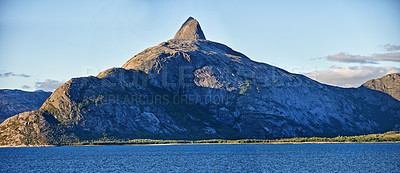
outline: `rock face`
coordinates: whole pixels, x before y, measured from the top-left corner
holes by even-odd
[[[374,90],[381,91],[390,95],[394,98],[400,101],[400,73],[392,73],[394,74],[389,74],[382,77],[378,79],[373,79],[366,82],[361,86],[366,87]]]
[[[32,111],[28,112],[24,112],[9,118],[3,122],[0,126],[0,145],[17,146],[26,145],[24,146],[34,145],[32,146],[39,145],[45,145],[53,143],[54,138],[49,135],[51,132],[49,125],[44,117],[37,111]]]
[[[4,90],[0,90],[0,122],[2,122],[6,119],[12,116],[23,112],[35,110],[38,110],[48,97],[50,96],[51,92],[38,91],[32,92],[18,90],[14,90],[2,89]]]
[[[206,39],[204,34],[200,26],[199,22],[195,19],[191,17],[189,17],[176,34],[174,38],[175,39]]]
[[[221,138],[229,139],[244,138],[277,138],[307,136],[321,136],[354,135],[400,129],[400,102],[383,93],[362,87],[347,89],[321,84],[302,75],[290,73],[282,69],[266,64],[253,61],[244,55],[222,44],[206,40],[196,20],[189,18],[178,32],[175,38],[145,50],[133,57],[120,68],[113,68],[105,71],[94,77],[73,78],[58,88],[43,105],[39,111],[17,115],[0,124],[0,140],[2,145],[35,144],[42,143],[57,144],[83,140],[104,139],[125,139],[142,138],[165,139],[198,139]],[[197,33],[198,37],[188,33]],[[20,136],[18,140],[11,136]],[[30,129],[29,123],[35,126]],[[21,123],[13,123],[16,119]]]

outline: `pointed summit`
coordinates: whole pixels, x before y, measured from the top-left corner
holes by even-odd
[[[176,34],[174,38],[175,39],[206,39],[204,34],[200,26],[199,22],[195,19],[191,17],[189,17]]]

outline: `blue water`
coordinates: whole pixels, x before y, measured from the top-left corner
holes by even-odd
[[[106,146],[84,147],[52,147],[30,148],[0,148],[0,172],[130,172],[134,171],[139,172],[259,172],[400,172],[400,144],[286,144],[279,144],[275,145],[179,145],[157,146]]]

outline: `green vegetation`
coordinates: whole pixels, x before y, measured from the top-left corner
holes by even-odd
[[[79,109],[86,108],[89,106],[91,102],[89,101],[91,100],[85,99],[83,100],[81,101],[83,102],[78,103],[78,105]]]
[[[375,134],[355,136],[340,136],[332,138],[319,137],[301,138],[271,139],[251,139],[229,140],[220,139],[198,140],[164,140],[144,139],[122,140],[103,140],[89,141],[85,141],[74,143],[64,144],[72,146],[89,145],[137,145],[160,144],[276,144],[283,143],[281,144],[302,143],[365,143],[388,142],[400,142],[400,131],[391,131],[381,134]]]
[[[231,85],[230,81],[229,83],[225,83],[224,86],[226,88],[230,86]]]
[[[105,97],[102,95],[98,95],[96,99],[95,100],[95,105],[97,106]]]
[[[51,102],[49,102],[47,107],[47,111],[53,114],[58,114],[59,112],[60,111],[56,108],[55,107]]]
[[[250,80],[246,80],[246,82],[245,82],[243,87],[242,88],[239,92],[239,94],[245,94],[247,91],[251,83],[251,81]]]

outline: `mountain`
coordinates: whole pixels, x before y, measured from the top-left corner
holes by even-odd
[[[27,111],[38,110],[48,97],[50,96],[51,92],[38,91],[32,92],[17,90],[1,89],[0,92],[0,122],[2,122],[6,119],[10,117],[19,113],[25,112]]]
[[[112,68],[104,71],[94,77],[73,78],[55,90],[38,111],[22,113],[8,119],[0,125],[0,145],[29,145],[62,144],[85,140],[110,139],[124,140],[138,138],[167,139],[203,139],[220,138],[227,139],[250,138],[270,139],[287,137],[352,135],[382,132],[400,128],[400,102],[381,92],[362,87],[358,88],[340,88],[319,83],[303,75],[290,73],[284,70],[264,63],[256,62],[223,44],[207,40],[197,20],[189,18],[182,26],[173,39],[147,49],[134,56],[120,68]]]
[[[379,91],[381,91],[390,95],[394,98],[400,101],[400,73],[393,73],[384,76],[378,79],[373,79],[366,82],[362,85],[364,87]]]

